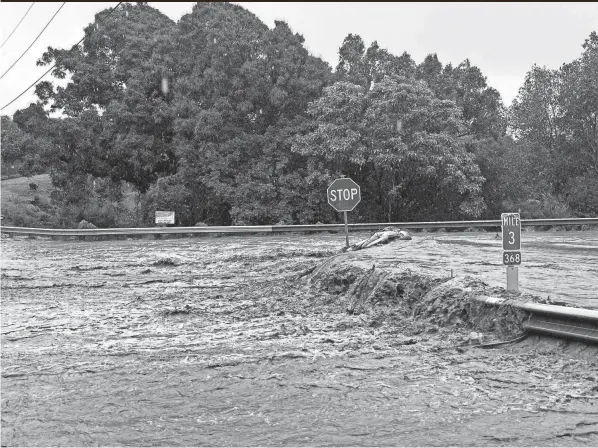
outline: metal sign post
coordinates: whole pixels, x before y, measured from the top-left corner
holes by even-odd
[[[349,248],[348,223],[347,211],[352,211],[361,200],[360,187],[354,181],[349,178],[338,178],[327,188],[327,195],[328,203],[338,212],[344,212],[345,233],[346,239],[346,247]]]
[[[518,281],[518,267],[521,263],[521,222],[519,213],[503,213],[501,216],[501,223],[503,246],[503,264],[507,265],[507,291],[515,292],[519,292]]]
[[[516,266],[507,266],[507,291],[515,292],[519,292],[518,283],[518,267]]]
[[[345,228],[346,244],[347,249],[349,246],[348,226],[348,224],[347,211],[344,211],[344,220]]]

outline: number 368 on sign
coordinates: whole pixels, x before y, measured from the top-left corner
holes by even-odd
[[[521,252],[517,251],[512,251],[506,252],[507,251],[503,252],[503,264],[506,265],[520,265],[521,263]]]

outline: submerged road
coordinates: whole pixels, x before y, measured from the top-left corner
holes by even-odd
[[[385,308],[371,314],[348,315],[338,295],[312,289],[296,275],[318,265],[344,245],[344,236],[340,235],[299,235],[87,242],[16,239],[2,240],[2,381],[1,385],[2,445],[134,446],[425,445],[597,446],[598,438],[598,349],[581,344],[530,337],[522,343],[490,350],[462,347],[463,335],[454,329],[431,326],[404,326],[402,317]],[[493,234],[417,234],[406,248],[396,244],[373,250],[386,251],[379,264],[395,269],[418,269],[441,277],[452,268],[491,282],[493,268],[505,273],[500,261],[500,240],[493,241]],[[596,269],[596,232],[523,234],[524,261],[529,246],[530,258],[521,268],[522,288],[543,284],[539,277],[523,277],[526,268],[547,280],[562,271],[559,265],[541,267],[560,253],[577,267],[564,271],[569,282],[555,282],[559,298],[577,291],[573,298],[592,305],[592,269]],[[370,268],[367,252],[347,254]]]

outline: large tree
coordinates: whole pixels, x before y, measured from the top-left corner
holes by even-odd
[[[415,76],[416,68],[415,63],[409,54],[405,52],[399,57],[392,54],[378,45],[376,40],[366,49],[363,39],[359,35],[349,34],[344,40],[339,50],[339,62],[336,68],[335,76],[338,81],[344,81],[359,85],[368,90],[376,83],[382,80],[384,76],[393,75],[398,75],[410,78]]]
[[[342,81],[326,88],[323,97],[310,105],[309,111],[314,120],[312,131],[297,139],[293,150],[312,159],[312,167],[320,170],[320,175],[314,178],[314,190],[324,188],[324,184],[340,174],[348,175],[363,186],[363,202],[360,206],[360,214],[366,219],[390,220],[443,219],[479,216],[484,205],[480,193],[483,180],[471,154],[466,151],[459,135],[464,129],[464,124],[460,117],[461,111],[453,102],[436,98],[425,83],[397,76],[386,76],[368,91],[362,86]]]
[[[562,80],[558,98],[558,105],[561,112],[559,118],[566,138],[571,144],[566,150],[569,156],[576,159],[577,168],[590,173],[594,176],[598,176],[598,34],[593,31],[583,45],[584,51],[581,57],[574,61],[562,66],[560,72]]]
[[[2,116],[1,130],[2,136],[1,147],[2,163],[11,165],[16,162],[20,162],[19,169],[19,175],[30,176],[47,172],[51,166],[50,160],[46,155],[51,153],[55,147],[48,134],[56,120],[50,120],[41,106],[33,104],[27,108],[16,112],[12,119],[7,116]]]
[[[170,104],[172,97],[168,87],[172,79],[172,68],[175,62],[170,55],[175,27],[173,22],[157,10],[143,3],[134,5],[126,3],[112,13],[107,9],[97,14],[94,22],[85,29],[85,37],[82,44],[69,50],[48,49],[38,63],[42,65],[55,64],[52,74],[58,78],[70,78],[66,87],[54,87],[50,81],[41,82],[35,89],[43,104],[49,104],[51,111],[60,111],[65,117],[62,135],[68,138],[79,129],[93,131],[84,147],[80,145],[81,157],[67,157],[70,171],[129,182],[144,193],[161,173],[172,173],[177,166],[172,146],[173,116]]]
[[[537,164],[533,169],[534,173],[542,172],[546,181],[545,188],[539,188],[532,194],[521,196],[520,201],[533,200],[542,200],[548,196],[569,206],[578,213],[593,215],[598,213],[598,184],[596,180],[598,172],[598,60],[598,35],[593,31],[583,45],[584,51],[580,58],[564,65],[557,71],[534,65],[527,75],[524,83],[510,109],[510,125],[528,159],[537,159]]]
[[[196,4],[191,14],[181,18],[178,45],[180,61],[175,102],[177,118],[175,122],[177,149],[180,159],[178,176],[197,200],[190,206],[195,220],[209,219],[213,222],[273,223],[282,219],[291,222],[302,221],[300,185],[304,164],[301,158],[290,152],[291,137],[304,126],[307,104],[311,100],[317,98],[330,75],[330,68],[320,60],[309,55],[303,44],[303,37],[292,32],[286,23],[277,21],[271,30],[252,14],[240,7],[228,4]]]

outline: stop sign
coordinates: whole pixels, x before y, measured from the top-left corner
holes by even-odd
[[[352,211],[361,200],[359,185],[349,178],[338,178],[328,187],[327,192],[328,203],[336,210],[340,212],[345,211]]]

